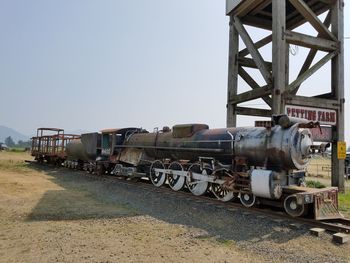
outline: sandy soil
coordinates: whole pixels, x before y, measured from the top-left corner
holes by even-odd
[[[12,165],[12,168],[0,169],[0,262],[195,262],[229,262],[233,260],[243,262],[264,262],[263,258],[237,248],[233,242],[220,242],[214,239],[201,238],[201,230],[164,222],[148,216],[135,215],[135,211],[123,205],[103,202],[86,191],[68,191],[55,183],[53,178],[44,172],[40,172],[17,165]],[[9,157],[15,163],[27,157],[26,155],[0,153],[0,161],[5,162]]]

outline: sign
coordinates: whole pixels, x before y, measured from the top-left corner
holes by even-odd
[[[337,144],[337,151],[338,159],[341,160],[345,160],[346,158],[346,142],[338,141]]]
[[[285,112],[288,116],[293,117],[306,119],[310,121],[319,122],[320,124],[327,125],[331,125],[335,126],[336,124],[336,112],[335,110],[320,108],[308,107],[292,105],[286,105],[285,108]]]
[[[319,127],[310,129],[310,131],[312,135],[313,141],[318,142],[332,142],[332,127],[326,126],[321,126],[321,131]]]

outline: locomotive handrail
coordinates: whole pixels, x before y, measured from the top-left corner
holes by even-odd
[[[191,151],[206,152],[210,151],[208,152],[220,153],[225,151],[224,149],[220,149],[202,148],[188,148],[170,147],[151,146],[135,145],[119,145],[114,147],[119,148],[132,148],[151,149],[157,149],[164,150],[183,151]]]

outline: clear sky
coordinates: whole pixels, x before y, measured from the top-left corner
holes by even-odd
[[[29,135],[39,126],[60,127],[70,130],[79,129],[93,131],[109,127],[141,126],[152,131],[154,127],[170,126],[180,123],[199,122],[206,123],[213,127],[224,127],[226,122],[227,67],[228,45],[228,19],[225,15],[225,1],[201,0],[181,0],[175,1],[153,0],[149,1],[101,0],[50,1],[46,0],[0,0],[0,97],[0,123]],[[321,91],[328,92],[330,87],[329,66],[302,85],[300,95],[311,95]],[[296,76],[306,54],[305,50],[299,49],[296,55],[291,57],[291,79]],[[345,66],[347,112],[349,112],[349,85],[350,81],[347,66],[349,62],[350,40],[346,40]],[[348,2],[345,8],[345,35],[350,36],[350,7]],[[252,125],[255,118],[240,117],[238,125]],[[254,40],[261,39],[267,32],[252,31]],[[271,51],[267,47],[261,50],[265,59],[271,59]],[[350,143],[350,128],[347,120],[346,125],[346,139]],[[240,92],[248,89],[240,80]],[[308,26],[300,28],[300,32],[313,30]],[[262,103],[257,101],[258,107]]]

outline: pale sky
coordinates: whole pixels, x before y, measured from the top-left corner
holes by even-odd
[[[0,125],[8,126],[28,135],[32,135],[38,126],[59,127],[69,130],[78,130],[96,131],[109,127],[123,127],[130,126],[143,127],[151,131],[155,127],[170,126],[181,123],[207,123],[211,127],[225,127],[226,121],[227,69],[228,45],[228,19],[225,15],[225,1],[201,0],[180,0],[176,1],[154,0],[127,1],[123,0],[77,0],[73,1],[23,0],[0,0],[0,92],[1,96],[0,111]],[[329,66],[305,82],[300,91],[299,95],[310,95],[330,91],[330,79]],[[350,94],[349,89],[350,79],[347,66],[349,62],[350,40],[345,40],[345,68],[346,108],[349,113]],[[306,55],[306,50],[299,48],[297,54],[291,57],[291,81],[295,78]],[[350,37],[350,4],[346,0],[345,15],[345,35]],[[253,125],[254,118],[241,116],[238,122],[239,126]],[[271,50],[268,46],[262,49],[262,53],[266,60],[271,60]],[[254,40],[258,40],[267,33],[255,30],[251,32]],[[346,120],[346,140],[350,143],[350,122]],[[240,91],[248,90],[246,85],[240,80]],[[261,101],[248,103],[254,107],[261,107]],[[313,28],[305,26],[298,30],[310,32]],[[256,71],[250,70],[251,74],[261,79]]]

